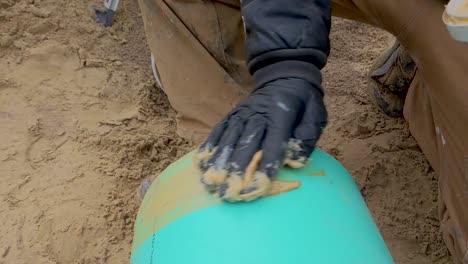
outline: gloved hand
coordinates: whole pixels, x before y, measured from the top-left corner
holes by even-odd
[[[239,104],[219,123],[215,127],[205,143],[200,148],[197,154],[198,165],[202,172],[201,182],[210,190],[218,193],[220,197],[228,201],[252,200],[266,195],[270,191],[272,178],[276,176],[280,168],[286,163],[293,167],[300,167],[306,163],[317,142],[327,121],[327,115],[323,100],[323,93],[320,87],[300,78],[284,78],[269,82],[254,90],[252,94]]]

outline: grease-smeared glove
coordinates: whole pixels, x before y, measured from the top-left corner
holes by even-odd
[[[249,201],[266,195],[270,192],[272,180],[284,164],[294,167],[300,167],[306,163],[317,142],[327,121],[327,114],[323,101],[323,93],[321,87],[299,78],[284,78],[269,82],[254,90],[252,94],[238,105],[219,123],[215,126],[207,140],[200,148],[197,154],[197,161],[202,173],[201,182],[211,191],[216,192],[223,199],[229,201]]]

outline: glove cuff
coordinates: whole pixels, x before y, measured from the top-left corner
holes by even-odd
[[[261,87],[267,83],[271,82],[278,79],[297,78],[302,79],[310,83],[313,87],[317,89],[323,94],[323,91],[321,87],[322,79],[320,70],[313,64],[307,62],[291,60],[286,61],[282,61],[274,63],[257,70],[253,75],[253,79],[255,84],[256,89]]]
[[[328,55],[319,50],[310,48],[303,48],[299,49],[283,49],[271,51],[257,56],[251,59],[248,63],[248,69],[251,74],[255,73],[257,70],[269,65],[279,62],[284,61],[300,61],[310,63],[314,65],[319,69],[322,69],[326,64]]]

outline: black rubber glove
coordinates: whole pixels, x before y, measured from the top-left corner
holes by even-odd
[[[247,65],[256,87],[253,93],[230,112],[214,129],[208,139],[201,147],[197,157],[202,173],[202,181],[210,190],[215,191],[224,199],[229,201],[252,200],[269,194],[271,187],[271,181],[285,161],[291,166],[298,167],[306,162],[326,124],[327,116],[323,101],[320,70],[325,66],[329,51],[329,37],[331,13],[331,0],[243,0],[240,5],[244,22]],[[278,185],[274,182],[273,188]]]
[[[323,102],[323,93],[321,87],[299,78],[286,78],[272,81],[256,89],[251,95],[238,105],[215,127],[207,140],[201,147],[198,153],[198,163],[203,173],[201,181],[212,191],[217,191],[220,197],[229,201],[252,200],[268,194],[273,179],[285,162],[295,167],[299,167],[307,161],[317,142],[327,121],[327,114]]]

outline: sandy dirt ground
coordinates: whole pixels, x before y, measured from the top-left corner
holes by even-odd
[[[95,24],[90,1],[39,0],[0,0],[0,263],[128,263],[131,248],[133,224],[137,207],[134,190],[145,177],[155,177],[169,164],[195,147],[175,135],[175,114],[161,90],[156,87],[149,63],[150,58],[136,0],[122,1],[113,26],[108,28]],[[353,175],[397,263],[406,264],[435,263],[450,263],[447,251],[442,241],[437,218],[437,177],[410,134],[404,120],[389,118],[380,113],[369,101],[365,92],[366,82],[365,75],[372,62],[392,40],[390,36],[378,30],[352,22],[336,19],[331,37],[333,47],[330,61],[324,72],[327,105],[330,113],[330,123],[319,146],[336,157]]]

